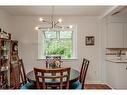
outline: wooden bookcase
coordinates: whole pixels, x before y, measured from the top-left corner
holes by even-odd
[[[15,70],[18,69],[18,67],[17,69],[15,62],[16,64],[19,60],[18,51],[18,41],[14,40],[11,40],[11,34],[9,33],[3,32],[5,31],[0,31],[0,89],[13,89],[14,85],[16,85],[15,80],[16,77],[17,79],[17,76],[14,77]]]
[[[9,87],[10,77],[10,48],[11,40],[9,39],[4,38],[0,38],[0,89],[5,89]]]

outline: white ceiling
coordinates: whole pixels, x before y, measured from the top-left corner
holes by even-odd
[[[54,13],[55,15],[70,16],[74,15],[75,16],[99,16],[103,15],[106,11],[110,9],[113,6],[55,6],[54,9]],[[0,9],[2,9],[7,12],[11,15],[20,16],[31,16],[50,15],[52,14],[52,6],[0,6]]]

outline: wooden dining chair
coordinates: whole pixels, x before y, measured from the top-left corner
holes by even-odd
[[[33,89],[34,88],[33,83],[29,83],[27,80],[25,71],[24,66],[22,59],[19,59],[16,63],[12,64],[11,63],[12,74],[11,72],[12,80],[12,84],[13,82],[12,87],[14,89]]]
[[[42,69],[34,68],[34,70],[36,81],[36,85],[37,89],[53,89],[51,88],[60,89],[69,89],[69,84],[70,72],[70,68],[65,68],[51,69]],[[52,82],[57,82],[59,83],[51,84],[46,83],[46,80]]]
[[[21,58],[19,61],[19,68],[20,72],[21,84],[22,84],[20,88],[21,89],[34,89],[34,83],[30,82],[32,83],[28,82],[28,81],[26,77],[26,73],[24,67],[23,60]]]
[[[75,82],[72,84],[71,84],[70,88],[73,89],[84,89],[84,86],[87,72],[89,64],[89,60],[88,60],[84,58],[83,59],[83,60],[80,72],[79,80]]]

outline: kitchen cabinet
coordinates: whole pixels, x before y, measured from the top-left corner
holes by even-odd
[[[117,89],[127,89],[127,63],[124,63],[120,62],[122,63],[111,62],[107,61],[107,82],[112,88]]]
[[[112,22],[108,24],[107,39],[107,44],[108,42],[107,48],[127,48],[127,23],[123,22]]]
[[[108,31],[107,38],[108,44],[108,48],[123,48],[123,23],[109,23],[108,26]]]

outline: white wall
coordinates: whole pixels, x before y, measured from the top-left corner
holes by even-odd
[[[72,24],[77,25],[77,45],[78,51],[77,49],[78,55],[78,59],[74,60],[65,60],[63,64],[67,66],[70,66],[75,69],[80,70],[80,69],[82,62],[83,57],[84,57],[90,60],[90,65],[88,70],[88,74],[86,82],[93,83],[101,82],[102,77],[101,76],[103,72],[101,70],[101,49],[101,43],[100,24],[100,20],[95,17],[83,17],[79,16],[77,17],[73,17],[69,16],[71,17],[62,17],[64,24]],[[37,55],[38,50],[37,45],[38,34],[37,31],[34,30],[35,26],[36,26],[39,24],[38,17],[34,16],[12,16],[11,19],[11,24],[12,30],[11,30],[13,37],[13,39],[15,39],[19,41],[19,54],[22,59],[23,59],[25,66],[25,68],[27,72],[33,69],[33,67],[37,66],[41,67],[45,66],[44,61],[45,60],[37,60],[38,54]],[[85,36],[95,36],[95,45],[93,46],[85,46]]]
[[[11,25],[10,20],[10,15],[7,13],[1,10],[0,11],[0,28],[3,29],[5,30],[3,31],[10,33],[10,23]]]

